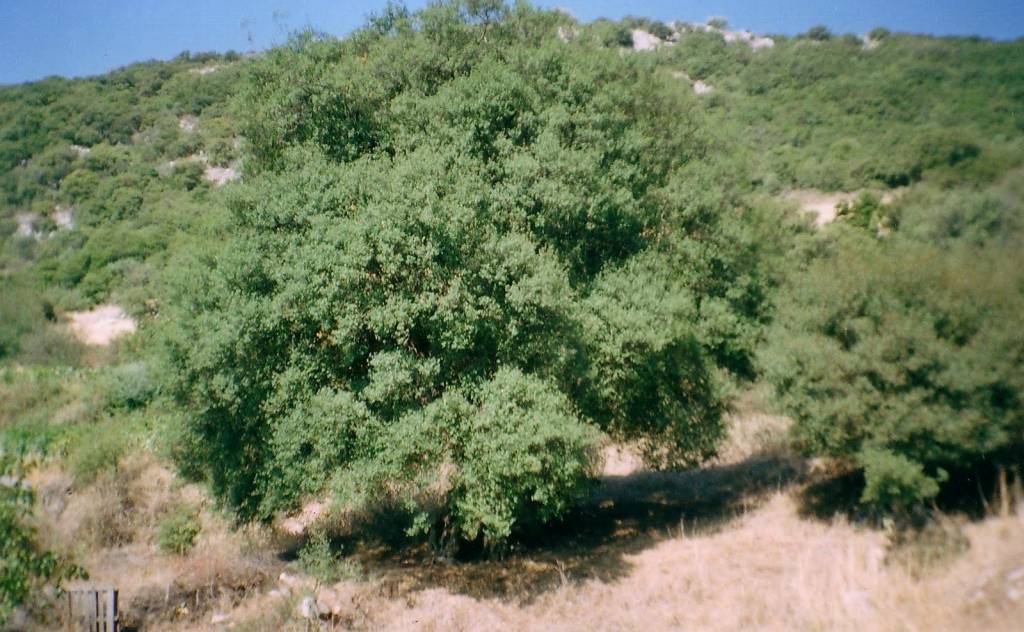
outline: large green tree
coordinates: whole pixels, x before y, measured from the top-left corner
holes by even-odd
[[[558,14],[456,3],[436,6],[413,16],[394,11],[345,41],[300,38],[254,65],[245,99],[251,147],[248,184],[232,198],[232,237],[220,253],[200,255],[172,316],[167,348],[173,392],[188,412],[186,461],[208,475],[216,492],[246,516],[267,515],[330,488],[349,502],[396,502],[410,510],[414,525],[446,537],[497,545],[521,527],[560,516],[587,487],[602,432],[641,443],[653,463],[691,465],[713,454],[723,429],[716,366],[742,373],[748,369],[764,282],[753,269],[757,252],[723,212],[733,201],[708,185],[696,167],[709,141],[699,133],[701,112],[693,94],[616,52],[561,43],[554,35]]]

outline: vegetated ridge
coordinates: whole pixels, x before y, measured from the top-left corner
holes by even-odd
[[[259,56],[187,54],[82,80],[53,79],[0,89],[0,499],[0,617],[46,628],[55,619],[43,586],[82,581],[120,584],[125,623],[175,630],[243,624],[255,629],[303,628],[311,618],[352,629],[621,628],[646,620],[653,628],[1010,628],[1023,612],[1024,547],[1019,470],[1024,445],[1022,199],[1024,68],[1022,44],[873,32],[866,36],[836,35],[821,26],[793,39],[731,31],[724,22],[665,24],[640,18],[582,23],[562,13],[491,2],[447,2],[413,13],[394,4],[345,39],[305,31]]]

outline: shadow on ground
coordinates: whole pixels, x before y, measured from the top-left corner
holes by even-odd
[[[630,563],[625,557],[683,533],[690,534],[712,534],[740,515],[757,507],[771,493],[801,481],[806,473],[802,461],[786,456],[757,456],[735,464],[713,466],[685,472],[640,472],[624,476],[605,477],[592,497],[559,523],[519,541],[501,560],[438,561],[427,546],[399,547],[384,545],[360,547],[354,557],[367,568],[373,568],[385,595],[392,598],[416,590],[439,587],[476,598],[498,598],[526,602],[564,584],[590,580],[613,581],[630,573]]]
[[[884,516],[893,517],[904,524],[920,528],[935,514],[958,515],[970,520],[978,521],[990,516],[1002,497],[1016,492],[1009,489],[1000,490],[1000,476],[1004,477],[1001,485],[1008,486],[1007,472],[994,463],[986,463],[972,470],[952,470],[948,472],[950,480],[930,503],[922,505],[912,512],[895,516],[881,512],[861,503],[861,497],[865,484],[864,474],[861,470],[838,466],[833,470],[808,477],[799,494],[800,515],[804,518],[829,521],[839,514],[855,523],[880,525]],[[1014,472],[1009,473],[1014,486],[1020,486],[1020,477]]]

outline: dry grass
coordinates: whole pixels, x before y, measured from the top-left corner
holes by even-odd
[[[530,600],[468,596],[440,586],[396,591],[388,579],[340,586],[349,594],[348,616],[340,621],[338,629],[451,631],[462,630],[697,630],[1017,630],[1024,614],[1024,514],[992,519],[965,527],[970,549],[950,565],[922,579],[914,579],[902,566],[886,562],[886,536],[879,531],[859,528],[840,519],[829,523],[801,518],[797,501],[789,492],[775,492],[762,505],[715,532],[690,533],[685,528],[651,546],[623,556],[624,571],[618,579],[579,576],[563,567],[559,585]],[[294,614],[298,596],[260,596],[241,603],[229,616],[242,630],[306,629]],[[174,629],[224,629],[207,621],[178,624]]]
[[[29,479],[40,495],[40,513],[50,527],[43,532],[51,548],[71,552],[77,562],[89,572],[89,579],[71,583],[70,587],[111,585],[119,588],[123,623],[146,630],[180,626],[190,630],[214,611],[232,609],[243,600],[259,593],[284,565],[273,555],[267,534],[258,528],[233,529],[229,521],[212,509],[201,490],[193,485],[183,485],[169,469],[143,450],[126,457],[114,473],[105,474],[88,486],[76,490],[69,475],[55,467],[37,469]],[[183,556],[161,553],[157,545],[158,525],[170,509],[185,506],[200,510],[202,529],[193,550]]]
[[[610,450],[601,490],[562,523],[529,537],[503,559],[440,563],[423,546],[399,548],[362,542],[352,555],[368,572],[368,581],[337,583],[331,591],[343,606],[333,623],[336,629],[409,630],[746,630],[1011,630],[1024,620],[1024,510],[973,523],[950,521],[941,526],[965,543],[936,565],[915,566],[917,543],[895,550],[886,531],[858,525],[841,516],[823,519],[808,511],[805,491],[811,482],[808,464],[788,453],[780,437],[787,420],[759,413],[761,400],[756,392],[743,397],[730,420],[731,438],[718,462],[692,472],[662,473],[645,470],[626,447]],[[296,616],[296,606],[312,590],[307,582],[274,583],[284,564],[271,555],[274,539],[261,529],[237,531],[208,507],[200,490],[179,484],[171,473],[150,458],[136,457],[118,471],[133,482],[122,482],[133,528],[131,543],[88,551],[85,561],[94,582],[119,585],[127,619],[157,630],[316,630]],[[163,508],[180,502],[202,509],[203,529],[197,548],[184,558],[160,554],[154,544],[154,529]],[[62,513],[74,538],[75,507],[108,492],[98,483],[72,495]],[[39,475],[59,495],[72,487],[66,475],[51,471]]]
[[[719,533],[692,536],[685,533],[625,558],[630,570],[624,577],[611,583],[593,578],[577,585],[568,577],[565,585],[524,606],[493,599],[473,599],[438,588],[414,594],[410,600],[384,600],[373,627],[381,629],[454,630],[516,629],[521,630],[729,630],[752,629],[791,630],[913,630],[1018,629],[1024,613],[1024,599],[1012,600],[1015,582],[1007,579],[1024,567],[1024,517],[996,519],[967,528],[971,550],[944,572],[917,582],[900,567],[885,564],[885,538],[881,533],[860,529],[840,521],[830,524],[802,520],[791,495],[779,492],[761,507]]]

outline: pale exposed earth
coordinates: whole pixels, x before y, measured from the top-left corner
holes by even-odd
[[[74,336],[84,344],[92,346],[106,346],[118,337],[135,332],[137,327],[134,319],[129,316],[119,305],[105,304],[88,311],[69,312],[67,315],[69,328]]]
[[[840,205],[844,203],[852,203],[861,195],[862,191],[846,192],[825,192],[814,189],[796,189],[784,193],[782,197],[789,202],[795,203],[801,211],[814,216],[814,227],[822,228],[836,219]],[[880,200],[883,205],[891,204],[898,196],[898,192],[888,191],[881,196]]]

